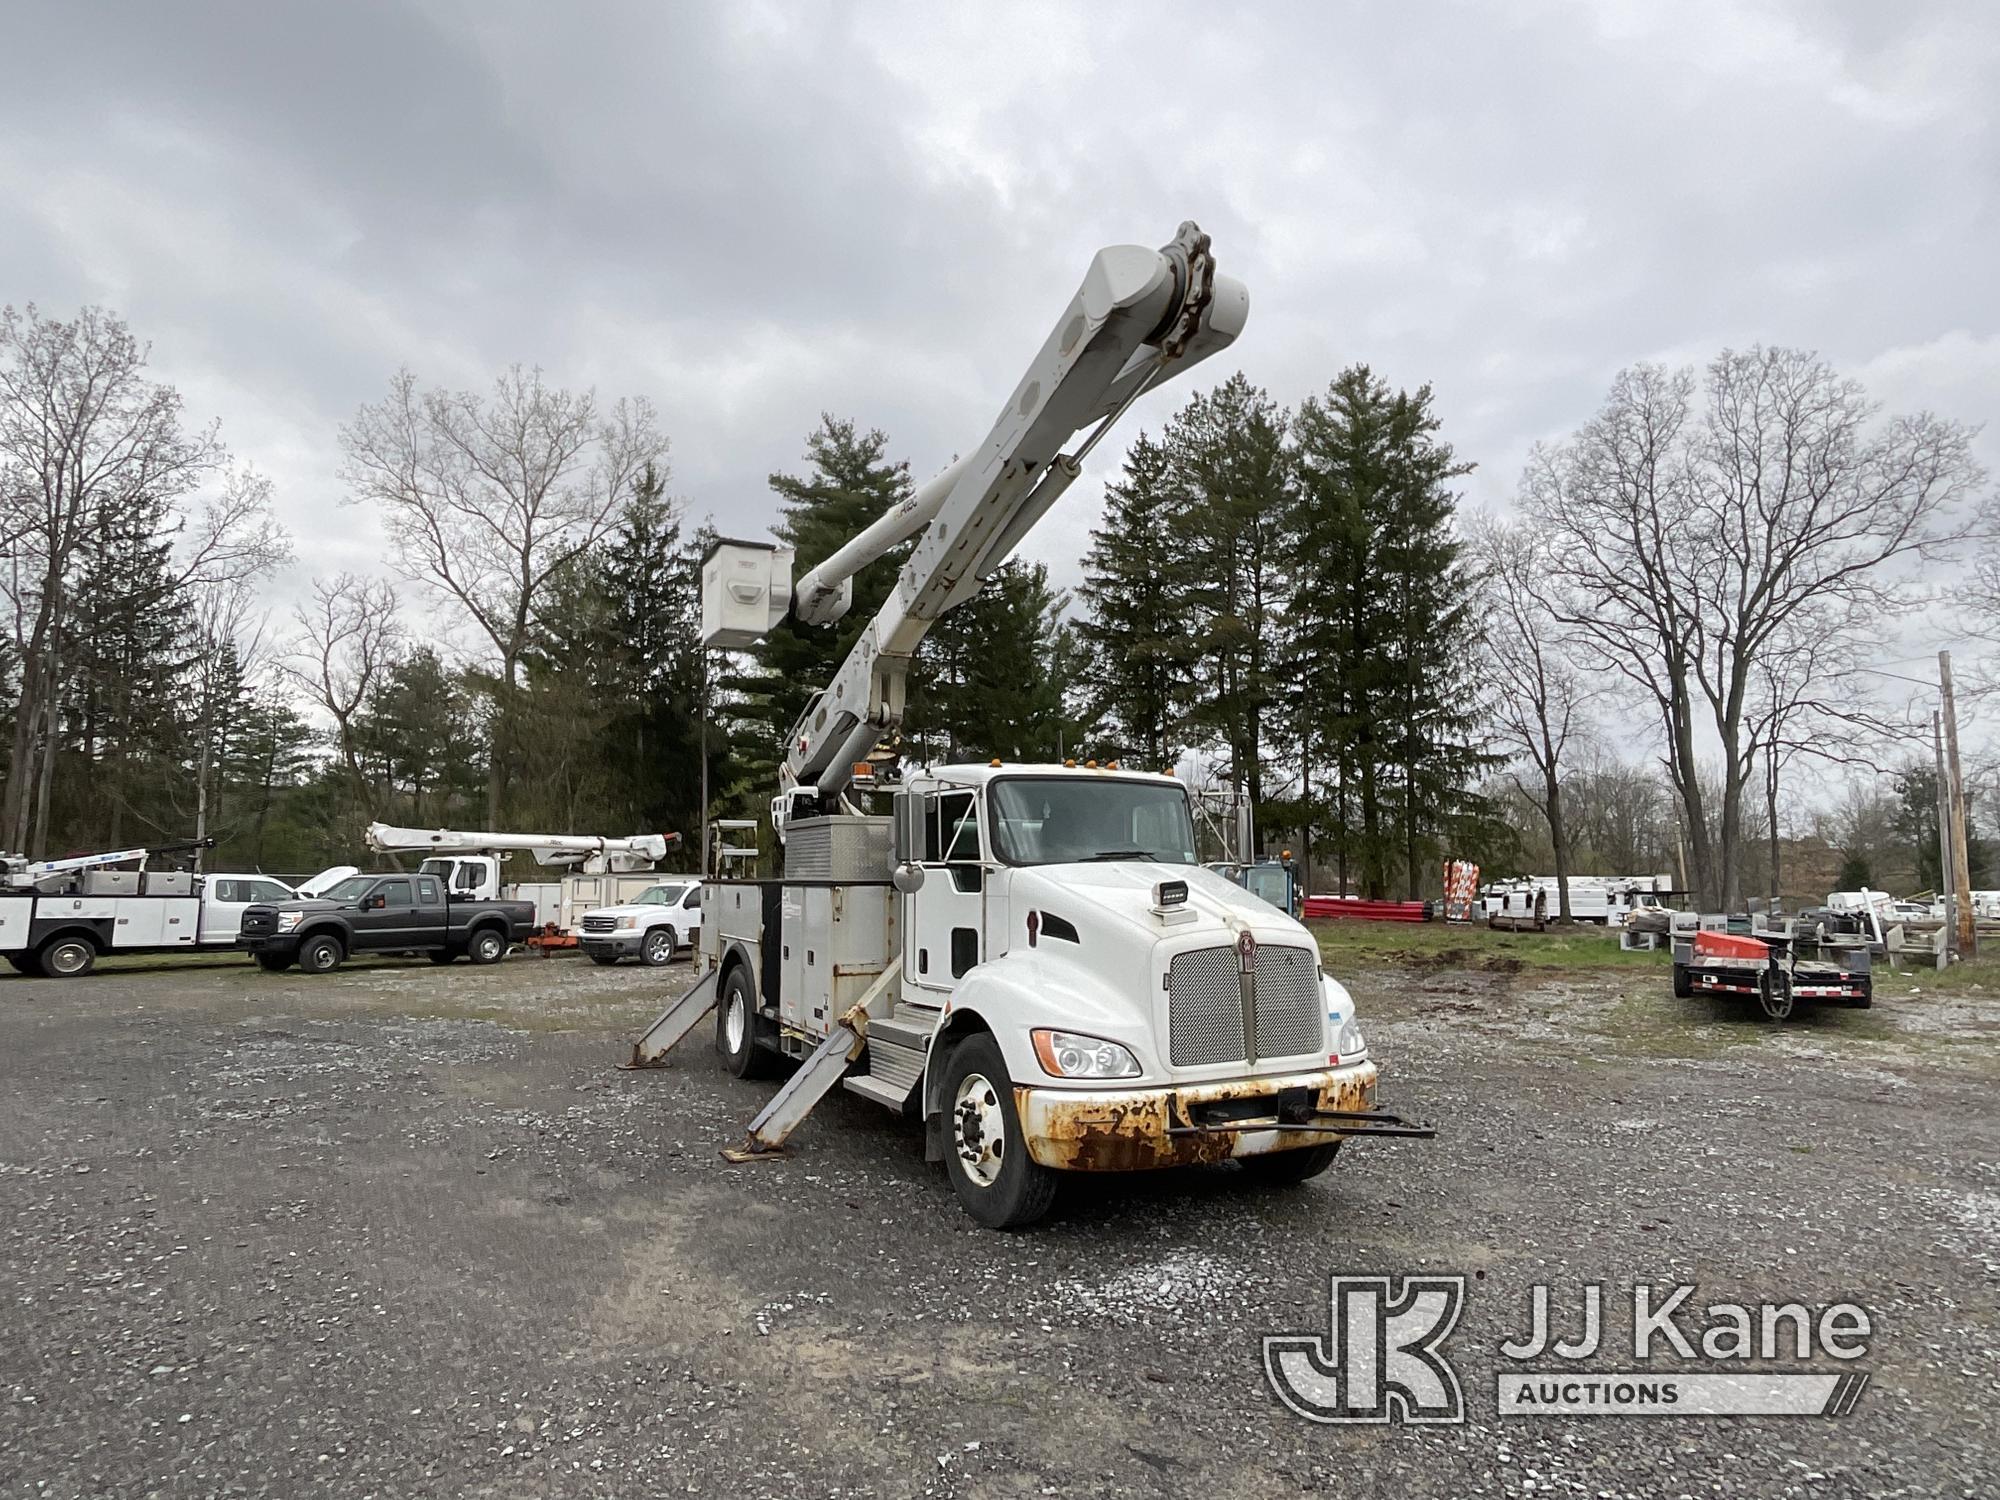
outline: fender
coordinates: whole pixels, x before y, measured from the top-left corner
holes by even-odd
[[[295,948],[303,945],[308,937],[330,933],[339,939],[345,952],[352,953],[354,949],[352,932],[349,923],[335,915],[327,914],[305,921],[291,933],[278,935],[292,939]]]

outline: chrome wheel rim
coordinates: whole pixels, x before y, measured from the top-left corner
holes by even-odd
[[[747,1007],[741,992],[733,992],[729,999],[724,1019],[725,1040],[729,1052],[733,1055],[741,1052],[747,1027]]]
[[[498,938],[490,933],[480,939],[478,945],[478,952],[482,958],[489,960],[497,955],[499,947]]]
[[[68,976],[81,972],[87,961],[87,951],[81,943],[67,942],[58,945],[50,951],[48,962],[50,969],[60,976]]]
[[[1005,1144],[1005,1127],[998,1090],[984,1075],[975,1072],[967,1074],[956,1090],[953,1108],[954,1145],[961,1168],[969,1179],[982,1188],[992,1187],[1002,1169]]]
[[[646,938],[647,959],[655,963],[662,961],[662,955],[670,953],[671,949],[664,932],[654,932]]]

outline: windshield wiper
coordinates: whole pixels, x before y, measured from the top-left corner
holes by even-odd
[[[1157,862],[1157,857],[1154,853],[1144,850],[1122,850],[1120,851],[1106,851],[1084,856],[1082,862],[1094,862],[1116,860],[1138,859]]]

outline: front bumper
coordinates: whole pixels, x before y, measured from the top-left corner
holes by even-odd
[[[294,932],[250,935],[240,935],[233,941],[236,947],[251,954],[292,953],[298,948],[299,936]]]
[[[1016,1086],[1015,1102],[1028,1154],[1043,1167],[1079,1171],[1127,1171],[1200,1164],[1324,1144],[1342,1137],[1322,1130],[1285,1129],[1276,1119],[1281,1108],[1295,1114],[1299,1108],[1356,1113],[1372,1109],[1378,1070],[1370,1061],[1289,1075],[1158,1088],[1091,1091]],[[1215,1120],[1252,1123],[1265,1115],[1274,1121],[1269,1128],[1228,1130],[1211,1133],[1170,1133]]]
[[[612,933],[585,933],[579,935],[578,942],[584,954],[596,956],[636,957],[641,954],[645,935],[643,931],[634,930]]]

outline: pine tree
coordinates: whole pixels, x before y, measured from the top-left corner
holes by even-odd
[[[742,746],[744,774],[774,787],[776,765],[782,761],[786,740],[814,693],[822,690],[886,598],[908,549],[906,545],[862,570],[853,581],[853,606],[833,627],[806,626],[787,618],[751,654],[754,669],[729,681],[738,694],[729,711],[750,729]],[[775,531],[780,541],[794,549],[794,576],[801,576],[910,494],[907,465],[886,459],[887,438],[881,431],[859,432],[853,423],[826,415],[807,441],[805,456],[810,468],[804,477],[774,472],[769,481],[785,507]]]
[[[908,700],[904,733],[921,758],[940,762],[997,757],[1011,762],[1055,760],[1064,745],[1066,681],[1062,674],[1072,665],[1074,653],[1066,648],[1062,613],[1068,600],[1048,587],[1046,566],[1013,560],[1003,564],[973,599],[938,619],[920,648]]]
[[[1192,653],[1184,558],[1176,555],[1182,515],[1167,450],[1142,433],[1129,449],[1121,477],[1106,487],[1107,505],[1084,559],[1084,581],[1079,592],[1089,612],[1087,681],[1084,710],[1088,750],[1109,757],[1123,756],[1155,768],[1171,765],[1186,746]]]

